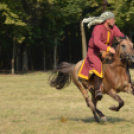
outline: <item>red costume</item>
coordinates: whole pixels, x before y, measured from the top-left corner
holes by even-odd
[[[112,28],[108,31],[106,27],[105,28],[104,24],[100,24],[95,26],[88,44],[88,51],[87,56],[83,62],[83,63],[78,74],[78,76],[87,80],[90,78],[90,74],[92,74],[89,72],[93,72],[96,75],[101,78],[103,77],[102,70],[102,64],[100,59],[98,55],[99,55],[100,51],[101,50],[105,51],[109,51],[111,45],[112,45],[114,38],[115,37],[122,37],[125,35],[123,34],[122,34],[116,25],[112,26],[114,27]]]

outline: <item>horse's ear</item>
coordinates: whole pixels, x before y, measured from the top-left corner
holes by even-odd
[[[131,41],[131,40],[127,35],[126,38],[127,39]]]
[[[117,42],[121,42],[121,39],[117,37],[115,37],[115,38]]]

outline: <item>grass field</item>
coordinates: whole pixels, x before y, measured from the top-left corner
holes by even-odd
[[[51,72],[33,72],[35,73],[30,73],[23,75],[0,75],[0,134],[134,134],[134,96],[124,93],[120,93],[120,97],[121,96],[125,102],[125,106],[118,112],[109,111],[109,107],[113,105],[118,105],[113,99],[106,95],[104,96],[102,101],[98,103],[98,108],[107,116],[108,120],[107,122],[102,122],[99,124],[95,122],[92,114],[90,109],[87,107],[85,102],[80,92],[73,83],[68,87],[60,91],[50,87],[47,80]],[[131,69],[132,78],[134,79],[134,71]],[[67,120],[63,122],[62,117]]]

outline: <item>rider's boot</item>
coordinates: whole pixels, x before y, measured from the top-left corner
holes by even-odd
[[[95,93],[95,97],[98,101],[102,99],[103,95],[101,89],[102,79],[99,77],[95,75],[94,76],[94,87]]]

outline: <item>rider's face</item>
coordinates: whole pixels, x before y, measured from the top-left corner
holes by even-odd
[[[107,22],[110,27],[113,27],[115,23],[115,18],[111,18],[113,19],[107,19]]]

